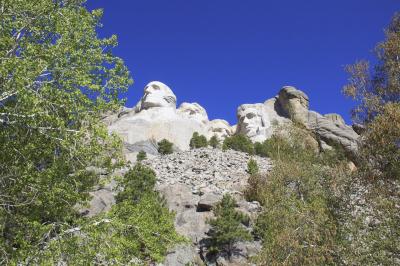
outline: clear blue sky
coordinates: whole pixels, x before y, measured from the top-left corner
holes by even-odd
[[[400,2],[396,0],[337,0],[333,1],[309,0],[120,0],[88,0],[87,5],[89,9],[104,7],[103,28],[99,30],[100,36],[119,35],[119,45],[114,53],[124,59],[131,72],[135,82],[128,92],[128,106],[133,106],[141,96],[143,88],[149,81],[156,80],[162,81],[171,87],[177,96],[179,102],[197,102],[207,109],[210,119],[219,118],[227,119],[231,124],[236,123],[236,109],[240,104],[261,102],[276,95],[280,88],[285,85],[293,85],[307,93],[311,101],[311,109],[323,113],[338,112],[350,123],[350,110],[353,103],[342,96],[341,89],[346,82],[347,76],[343,69],[344,65],[352,63],[358,59],[373,59],[372,50],[376,43],[384,38],[383,31],[396,11],[400,11]]]

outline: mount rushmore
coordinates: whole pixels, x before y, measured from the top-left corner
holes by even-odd
[[[296,123],[301,125],[313,132],[321,150],[330,149],[332,145],[337,144],[341,145],[347,153],[351,155],[357,152],[357,143],[359,135],[355,132],[351,126],[346,125],[341,116],[337,114],[330,114],[322,115],[309,109],[309,98],[305,93],[291,86],[285,86],[279,91],[278,95],[262,103],[244,104],[237,108],[237,125],[231,125],[226,121],[221,119],[209,120],[206,110],[197,103],[183,103],[177,108],[177,98],[171,89],[166,85],[157,81],[152,81],[145,87],[143,96],[133,108],[125,108],[117,114],[109,115],[105,119],[110,131],[118,133],[123,139],[128,159],[132,159],[138,151],[143,150],[151,154],[157,154],[156,142],[165,138],[172,142],[177,150],[188,150],[190,139],[195,131],[209,138],[215,135],[221,140],[235,134],[243,134],[247,136],[254,142],[261,142],[271,137],[277,127],[287,123]]]

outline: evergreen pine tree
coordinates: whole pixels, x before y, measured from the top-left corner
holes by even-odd
[[[217,136],[215,135],[213,135],[210,139],[208,144],[210,144],[208,145],[214,148],[217,148],[219,146],[219,142],[220,142]]]
[[[252,158],[251,158],[248,163],[247,166],[247,171],[250,175],[254,175],[258,173],[259,172],[259,168],[257,162]]]
[[[235,210],[236,202],[234,198],[228,194],[225,194],[220,202],[216,206],[213,210],[215,217],[214,219],[211,219],[207,222],[212,226],[209,233],[211,242],[210,251],[215,252],[220,252],[224,251],[228,253],[228,257],[231,257],[234,248],[234,244],[239,241],[249,240],[253,239],[251,235],[246,229],[243,224],[248,223],[249,217],[241,212]]]
[[[142,151],[140,151],[137,155],[137,161],[140,162],[147,159],[147,155],[146,152]]]
[[[173,143],[172,143],[165,139],[164,139],[157,143],[158,145],[158,152],[163,155],[169,154],[173,153]]]

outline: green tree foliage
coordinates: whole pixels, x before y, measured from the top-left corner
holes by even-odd
[[[138,163],[134,168],[130,169],[119,183],[118,188],[122,191],[117,194],[118,203],[112,207],[111,211],[94,218],[81,220],[79,224],[73,228],[65,227],[63,231],[52,239],[45,248],[32,255],[31,260],[39,265],[53,265],[62,260],[69,265],[146,265],[162,261],[170,247],[184,239],[175,232],[174,225],[174,215],[164,206],[158,194],[154,192],[155,176],[152,170]]]
[[[207,138],[203,135],[199,135],[199,133],[198,132],[194,132],[192,138],[190,139],[190,143],[189,145],[191,149],[193,149],[207,147],[208,141],[207,143]]]
[[[256,261],[262,265],[323,265],[335,263],[336,241],[337,236],[335,214],[331,208],[334,202],[331,190],[332,173],[336,171],[326,165],[321,156],[309,147],[307,132],[303,129],[292,126],[280,130],[269,140],[261,145],[267,145],[268,154],[274,159],[274,166],[271,172],[266,177],[258,175],[251,176],[249,180],[249,186],[245,193],[246,197],[250,200],[258,200],[265,208],[257,219],[255,232],[263,241],[263,249]]]
[[[261,157],[268,157],[268,142],[266,139],[265,141],[261,143],[262,142],[255,142],[254,145],[254,150],[255,154]]]
[[[354,119],[360,122],[367,122],[372,120],[375,116],[383,111],[383,106],[387,103],[398,103],[400,100],[400,70],[400,62],[399,58],[400,50],[400,12],[393,17],[389,27],[385,30],[386,39],[377,45],[376,50],[377,63],[371,72],[368,61],[360,61],[355,64],[346,67],[347,72],[350,74],[349,83],[343,89],[344,93],[360,103],[353,111]]]
[[[222,199],[215,207],[213,211],[215,218],[209,220],[208,223],[210,224],[211,228],[209,233],[211,242],[210,250],[214,252],[227,252],[229,258],[231,256],[234,249],[234,244],[238,241],[251,240],[252,238],[251,234],[246,229],[243,224],[248,223],[249,217],[239,211],[235,210],[237,204],[234,198],[228,194],[225,194]]]
[[[121,190],[116,197],[116,202],[121,202],[126,200],[130,200],[136,202],[137,202],[141,199],[143,195],[151,194],[154,188],[156,181],[156,175],[154,171],[150,168],[143,165],[138,162],[134,167],[129,170],[124,176],[123,180],[119,184]]]
[[[354,119],[364,124],[365,130],[362,134],[358,162],[359,171],[353,174],[351,183],[349,182],[346,190],[347,194],[358,192],[358,198],[362,197],[363,203],[357,205],[352,198],[344,197],[341,206],[350,206],[340,213],[340,229],[343,246],[341,254],[342,259],[352,265],[393,265],[398,264],[400,251],[399,239],[400,233],[400,217],[399,213],[400,199],[400,132],[400,62],[399,58],[400,50],[400,14],[395,14],[385,33],[386,38],[376,46],[376,64],[370,69],[368,61],[362,61],[347,67],[347,70],[350,74],[349,84],[344,87],[344,93],[356,100],[358,106],[353,111]],[[362,207],[362,212],[354,212],[354,209]]]
[[[251,175],[255,175],[259,173],[259,168],[257,162],[252,158],[248,161],[247,168],[247,172]]]
[[[213,135],[210,139],[208,145],[215,149],[216,148],[218,148],[220,144],[220,141],[216,135]]]
[[[122,163],[121,142],[114,136],[109,136],[107,129],[100,122],[102,112],[118,109],[121,103],[119,97],[131,83],[130,75],[122,60],[112,55],[111,50],[117,45],[116,36],[101,40],[96,33],[96,27],[100,25],[101,10],[88,11],[83,5],[84,1],[78,0],[69,1],[63,0],[13,1],[7,0],[1,2],[0,49],[0,141],[1,145],[0,162],[0,216],[0,227],[2,234],[0,241],[0,256],[5,264],[13,258],[24,258],[24,254],[33,247],[42,246],[45,241],[59,232],[62,226],[75,218],[76,213],[73,206],[89,199],[89,190],[98,183],[99,176],[93,168],[101,168],[110,171]]]
[[[224,142],[223,143],[223,150],[231,149],[233,150],[245,152],[249,154],[254,154],[254,146],[250,139],[246,136],[242,134],[238,134],[233,136],[225,138]]]
[[[383,108],[380,114],[370,123],[369,123],[366,131],[364,135],[364,141],[366,145],[363,145],[361,149],[361,153],[364,169],[370,177],[382,177],[390,179],[396,179],[400,181],[400,103],[388,103]]]
[[[164,139],[157,143],[158,145],[158,152],[163,155],[169,154],[173,153],[173,143],[172,143],[165,139]]]
[[[147,159],[147,155],[145,151],[140,151],[137,155],[137,161],[140,162]]]

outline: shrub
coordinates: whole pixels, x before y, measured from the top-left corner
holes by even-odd
[[[208,144],[213,148],[217,148],[220,144],[220,142],[217,136],[215,135],[213,135],[210,139]]]
[[[267,141],[262,142],[264,143],[257,142],[254,144],[254,148],[255,154],[261,157],[268,157],[268,148]]]
[[[209,225],[210,223],[211,228],[209,232],[211,243],[210,248],[209,246],[211,252],[219,252],[226,251],[229,257],[230,257],[234,248],[234,244],[238,241],[251,240],[252,238],[251,234],[247,231],[243,224],[249,222],[249,217],[244,214],[240,212],[235,210],[236,202],[234,198],[228,194],[225,194],[222,199],[215,207],[213,210],[215,217],[216,218],[208,220]]]
[[[233,136],[229,137],[226,138],[223,143],[223,150],[231,149],[233,150],[245,152],[249,154],[254,154],[254,148],[253,144],[250,139],[246,136],[242,134],[238,134]]]
[[[251,175],[253,175],[258,174],[259,170],[258,164],[257,163],[255,159],[251,158],[248,163],[247,166],[247,172]]]
[[[208,141],[207,143],[207,138],[203,135],[199,135],[199,133],[198,132],[194,132],[189,145],[191,149],[206,147],[207,147]]]
[[[137,155],[137,161],[140,162],[147,159],[147,155],[146,152],[142,151],[140,151]]]
[[[164,139],[157,143],[158,145],[158,152],[163,155],[169,154],[173,153],[173,143],[172,143],[165,139]]]

